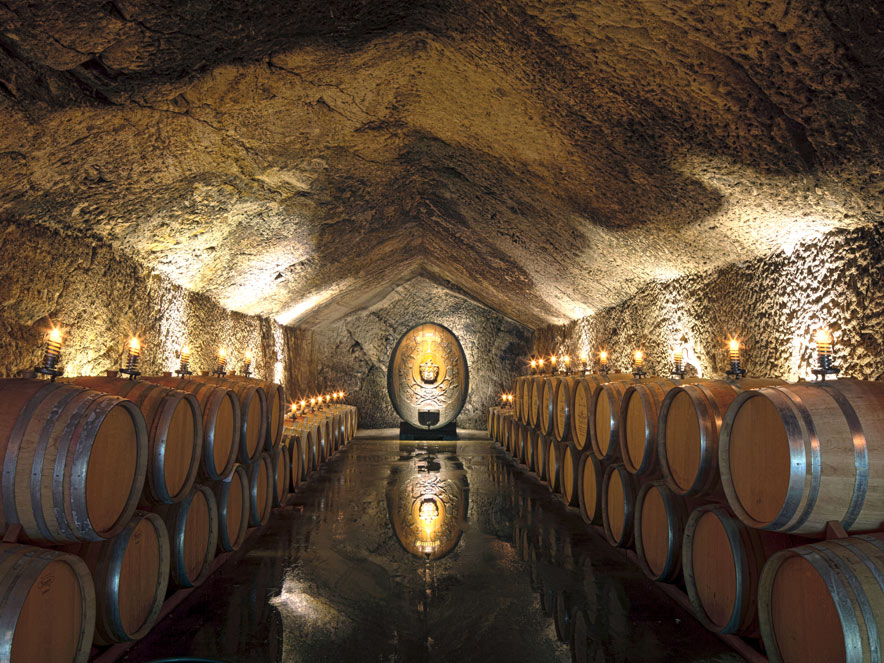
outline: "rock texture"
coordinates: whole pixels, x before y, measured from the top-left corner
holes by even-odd
[[[284,327],[269,319],[229,312],[205,296],[184,290],[164,277],[151,273],[103,244],[62,237],[51,232],[0,222],[0,313],[0,377],[13,377],[19,370],[32,368],[41,361],[44,335],[53,324],[64,330],[62,361],[66,376],[95,375],[121,367],[130,335],[136,334],[143,339],[140,371],[154,374],[178,369],[177,351],[186,343],[192,347],[191,368],[194,372],[213,369],[216,350],[222,343],[230,351],[229,369],[242,371],[241,359],[249,348],[254,354],[253,373],[259,377],[275,379],[294,391],[315,385],[312,332]]]
[[[397,288],[371,307],[351,314],[330,325],[314,330],[314,338],[319,386],[326,389],[343,388],[348,394],[348,401],[358,407],[360,428],[398,427],[399,421],[387,394],[387,367],[395,344],[408,329],[423,322],[435,322],[449,328],[459,339],[466,355],[470,373],[470,389],[467,401],[457,421],[460,428],[484,429],[487,425],[487,409],[498,402],[500,395],[520,372],[531,341],[531,331],[474,301],[464,294],[435,284],[420,276]]]
[[[710,274],[653,283],[623,303],[564,326],[550,326],[536,333],[534,351],[539,354],[593,352],[607,348],[613,366],[630,371],[633,348],[643,348],[647,355],[646,371],[667,376],[671,368],[670,346],[681,342],[688,346],[689,372],[722,378],[728,367],[727,340],[733,334],[744,341],[743,364],[751,375],[776,377],[789,380],[814,379],[810,369],[817,367],[813,335],[820,326],[828,326],[834,333],[836,362],[845,376],[867,379],[884,379],[884,223],[872,228],[832,233],[824,241],[801,244],[790,254],[781,252],[771,257],[739,263]]]
[[[821,0],[723,3],[677,0],[598,1],[464,0],[281,1],[59,0],[40,3],[6,0],[0,6],[0,218],[84,237],[99,238],[185,288],[211,296],[225,308],[311,327],[326,325],[418,276],[456,288],[530,327],[565,322],[620,302],[651,280],[689,275],[786,249],[831,230],[865,227],[883,218],[884,80],[884,16],[876,3]]]

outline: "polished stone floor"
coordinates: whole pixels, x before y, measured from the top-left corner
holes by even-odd
[[[514,467],[483,434],[465,434],[459,442],[399,442],[392,431],[364,431],[297,495],[297,509],[279,513],[264,531],[250,539],[240,560],[223,568],[128,653],[124,661],[141,662],[173,657],[240,663],[336,661],[545,662],[577,660],[626,661],[730,662],[742,660],[642,576],[641,572],[586,527],[576,512],[568,509],[535,480]],[[575,646],[557,638],[579,614],[587,635]]]

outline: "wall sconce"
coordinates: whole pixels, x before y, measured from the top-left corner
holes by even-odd
[[[60,328],[53,326],[50,332],[46,335],[45,340],[46,346],[42,363],[33,370],[38,373],[49,376],[51,381],[55,382],[55,379],[63,374],[65,369],[58,367],[62,343],[62,334]]]
[[[814,339],[817,351],[818,367],[811,371],[820,381],[825,381],[828,375],[836,375],[840,372],[838,367],[833,364],[834,357],[833,346],[833,336],[830,330],[826,328],[821,328],[816,331]]]
[[[636,349],[633,356],[634,364],[633,376],[638,380],[643,379],[647,375],[643,368],[644,362],[644,352],[640,349]]]
[[[189,364],[191,351],[189,345],[185,344],[179,351],[178,356],[180,361],[179,368],[176,372],[180,377],[184,378],[187,376],[192,374],[189,368]]]
[[[588,370],[588,365],[589,357],[587,351],[582,351],[579,356],[579,359],[581,363],[581,370],[583,375],[586,375]]]
[[[243,374],[246,378],[251,376],[251,366],[253,357],[251,349],[247,349],[244,360],[244,369]]]
[[[562,366],[566,375],[571,375],[571,360],[569,355],[563,355],[561,359],[562,361]]]
[[[608,354],[606,350],[600,350],[598,354],[599,356],[600,366],[599,373],[606,375],[609,373],[608,362]]]
[[[532,375],[536,373],[537,367],[537,362],[535,359],[531,359],[529,363],[529,375]]]
[[[726,371],[726,375],[736,380],[746,376],[746,369],[742,368],[740,364],[740,352],[741,344],[739,340],[735,338],[730,338],[728,346],[728,355],[729,357],[730,369]]]
[[[127,357],[125,366],[120,368],[120,373],[128,375],[130,380],[133,380],[142,373],[137,370],[137,366],[141,350],[140,340],[134,336],[129,340]]]
[[[673,360],[673,368],[671,372],[671,376],[676,376],[681,379],[685,379],[686,372],[684,368],[684,349],[682,345],[671,347]]]
[[[550,362],[549,374],[551,375],[556,371],[558,359],[556,355],[551,355],[550,357],[549,364]]]

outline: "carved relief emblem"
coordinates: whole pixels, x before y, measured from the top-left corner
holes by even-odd
[[[436,364],[435,364],[431,358],[420,365],[420,372],[421,378],[425,384],[431,384],[435,383],[439,375],[440,367]]]

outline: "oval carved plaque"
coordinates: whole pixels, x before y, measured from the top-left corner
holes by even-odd
[[[413,426],[430,430],[442,427],[455,420],[465,404],[468,391],[469,377],[466,357],[459,341],[449,329],[435,323],[423,323],[407,331],[399,340],[394,348],[388,368],[387,380],[389,397],[398,415]],[[428,425],[427,421],[435,422]]]

